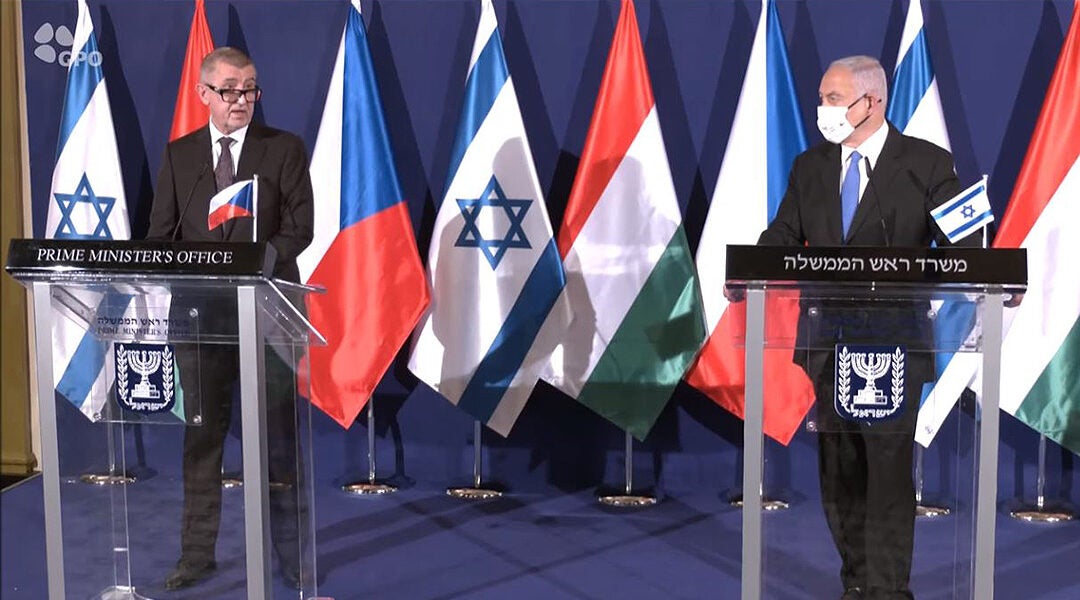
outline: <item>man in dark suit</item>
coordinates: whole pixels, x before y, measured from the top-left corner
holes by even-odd
[[[826,302],[807,291],[803,293],[795,359],[815,382],[820,475],[823,509],[842,562],[843,598],[912,598],[909,588],[915,516],[912,453],[917,407],[922,383],[933,378],[932,329],[928,303],[917,299],[887,300],[870,293],[845,299],[834,290]],[[800,154],[793,163],[789,183],[775,219],[759,237],[760,245],[804,246],[894,246],[917,247],[948,243],[929,215],[929,208],[948,200],[961,190],[950,153],[928,142],[903,135],[884,119],[888,87],[883,69],[873,57],[857,56],[834,61],[821,80],[818,126],[827,141]],[[907,348],[905,400],[894,419],[874,423],[844,419],[834,407],[834,343],[906,344]]]
[[[147,239],[160,240],[213,241],[252,241],[253,218],[235,218],[210,230],[208,223],[210,197],[232,183],[258,176],[256,240],[268,242],[278,253],[273,276],[293,282],[300,280],[295,258],[310,243],[313,233],[313,198],[304,143],[293,134],[250,122],[261,91],[256,84],[256,69],[250,58],[240,50],[223,46],[203,60],[197,92],[210,111],[209,125],[168,144],[158,177]],[[215,548],[221,518],[221,470],[224,441],[230,425],[234,384],[239,371],[236,347],[205,344],[178,348],[177,357],[187,407],[201,407],[201,425],[185,427],[183,462],[184,496],[180,562],[166,580],[166,589],[184,589],[209,576],[216,569]],[[305,510],[297,475],[294,391],[291,360],[267,351],[267,428],[269,459],[271,530],[282,577],[289,586],[299,587],[299,559],[298,512]],[[173,300],[176,310],[198,308],[200,333],[236,335],[236,300],[206,296]]]

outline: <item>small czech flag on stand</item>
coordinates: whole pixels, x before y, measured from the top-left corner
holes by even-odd
[[[226,222],[232,219],[242,217],[256,217],[257,178],[237,182],[225,188],[212,197],[209,204],[208,229],[212,230]]]

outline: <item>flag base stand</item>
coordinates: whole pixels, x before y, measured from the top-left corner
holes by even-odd
[[[625,449],[624,460],[624,466],[625,486],[622,494],[605,494],[597,497],[598,502],[606,506],[621,508],[627,508],[648,507],[657,504],[657,498],[651,495],[643,494],[636,494],[632,493],[633,485],[633,438],[627,430],[624,434],[624,445]]]
[[[450,497],[467,500],[485,500],[502,497],[503,493],[497,490],[479,487],[454,487],[446,489],[446,494]]]
[[[790,509],[790,503],[786,501],[778,499],[764,497],[762,500],[762,511],[772,512]],[[741,509],[743,506],[743,498],[741,494],[736,496],[729,501],[729,505]]]
[[[367,481],[357,481],[344,484],[339,488],[347,494],[363,496],[376,496],[390,494],[399,490],[396,486],[387,483],[377,482],[376,477],[375,438],[375,419],[374,415],[375,403],[375,396],[369,399],[367,406],[367,446],[368,476]]]
[[[920,503],[915,506],[917,518],[934,518],[951,515],[951,509],[947,507],[941,506],[922,504]]]
[[[474,449],[473,458],[473,485],[469,487],[451,487],[446,490],[447,495],[454,498],[466,500],[487,500],[501,497],[504,492],[488,487],[483,487],[482,482],[482,423],[474,418],[473,445]]]
[[[222,473],[221,483],[222,489],[235,489],[243,487],[243,481],[242,476],[238,473]]]
[[[623,494],[617,495],[604,495],[597,498],[598,502],[604,505],[621,508],[625,508],[646,507],[655,505],[657,501],[656,497],[645,495]]]
[[[149,600],[148,598],[137,593],[133,586],[111,586],[93,596],[91,600]]]
[[[1055,523],[1072,521],[1076,517],[1072,512],[1064,509],[1055,510],[1045,507],[1027,507],[1023,509],[1014,510],[1009,513],[1012,518],[1023,521],[1037,523]]]
[[[945,506],[941,506],[923,503],[924,474],[924,449],[922,445],[915,443],[914,466],[915,494],[916,503],[915,508],[917,518],[934,518],[951,515],[951,509]]]
[[[242,489],[244,484],[240,473],[230,473],[222,476],[222,482],[221,484],[223,489]],[[291,485],[286,483],[272,481],[267,484],[270,490],[286,490],[291,488]]]
[[[1026,505],[1014,510],[1009,513],[1012,518],[1026,522],[1041,523],[1055,523],[1073,521],[1076,517],[1074,512],[1056,503],[1053,508],[1047,506],[1045,491],[1046,474],[1046,451],[1047,439],[1046,435],[1040,435],[1038,447],[1038,468],[1036,480],[1036,502],[1034,506]]]
[[[83,483],[97,486],[120,485],[131,484],[137,482],[137,477],[131,473],[106,474],[102,473],[87,473],[79,476],[79,481]]]
[[[358,482],[348,483],[341,486],[341,490],[346,493],[354,495],[383,495],[392,493],[398,491],[398,487],[384,483],[380,483],[374,480],[370,480],[365,482]]]

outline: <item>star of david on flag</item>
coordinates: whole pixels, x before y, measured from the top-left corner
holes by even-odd
[[[533,162],[514,86],[505,59],[494,10],[489,0],[484,0],[465,86],[465,99],[451,156],[446,189],[438,207],[426,271],[433,288],[432,303],[419,328],[409,362],[409,370],[453,404],[501,435],[507,436],[524,407],[562,330],[554,326],[547,335],[540,330],[547,318],[565,312],[565,303],[559,300],[565,278]]]
[[[130,227],[113,121],[102,66],[88,61],[71,61],[68,71],[57,149],[57,156],[50,189],[50,199],[45,231],[47,238],[67,239],[118,240],[130,238]],[[53,380],[57,391],[91,419],[99,419],[108,396],[105,363],[109,350],[104,342],[88,331],[89,323],[71,318],[54,318],[52,329],[53,353]],[[80,302],[94,308],[98,317],[120,318],[130,306],[130,296],[114,293],[105,294],[83,290],[76,293]],[[72,48],[72,55],[91,55],[99,51],[89,10],[84,0],[79,0],[77,21]]]
[[[73,194],[52,193],[61,211],[60,221],[56,229],[54,239],[113,239],[108,223],[108,218],[116,201],[116,197],[100,196],[96,195],[84,173]],[[75,226],[75,221],[79,221],[80,227]],[[92,226],[93,232],[85,231]],[[81,233],[79,227],[85,228]],[[80,209],[76,214],[76,209]]]
[[[980,181],[959,193],[953,198],[931,211],[932,217],[951,243],[955,243],[994,221],[994,217],[987,193],[986,175]]]
[[[532,248],[522,227],[524,218],[533,200],[507,198],[496,177],[492,175],[489,184],[478,199],[456,199],[464,220],[463,228],[455,244],[456,247],[471,248],[479,248],[486,258],[492,269],[496,269],[508,249],[513,248]],[[508,224],[500,238],[498,231],[502,224],[499,215],[504,213]],[[483,211],[489,207],[492,211]]]

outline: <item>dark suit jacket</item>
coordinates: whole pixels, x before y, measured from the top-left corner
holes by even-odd
[[[842,240],[840,187],[841,149],[838,144],[822,143],[795,157],[788,186],[775,218],[759,239],[759,245],[799,246],[881,246],[926,247],[936,240],[939,246],[949,243],[929,215],[929,210],[955,196],[961,190],[950,153],[926,141],[903,135],[889,123],[887,138],[855,214],[847,238]],[[911,300],[894,302],[868,291],[863,297],[846,301],[833,299],[826,303],[803,296],[794,360],[815,380],[831,376],[832,353],[825,350],[831,342],[843,340],[854,343],[871,343],[883,340],[924,348],[932,343],[932,323],[927,316],[928,302]],[[933,361],[919,360],[926,365],[909,364],[908,376],[930,378]],[[813,346],[822,351],[806,351]]]
[[[948,241],[933,222],[928,210],[957,195],[960,190],[951,155],[945,150],[926,141],[903,135],[889,123],[887,138],[855,214],[847,238],[842,240],[840,188],[841,148],[838,144],[824,143],[810,149],[796,157],[790,174],[788,186],[775,218],[759,239],[759,245],[801,246],[805,243],[811,246],[880,246],[927,247],[933,239],[940,245],[947,245]]]
[[[258,202],[258,241],[268,241],[278,253],[273,276],[298,283],[299,275],[295,259],[309,244],[313,235],[313,198],[306,151],[302,141],[291,133],[253,123],[249,126],[242,148],[236,175],[237,182],[259,175]],[[251,219],[234,219],[213,230],[208,229],[207,220],[210,199],[216,192],[209,130],[207,126],[167,144],[158,177],[147,239],[166,241],[174,239],[189,241],[251,241]]]

